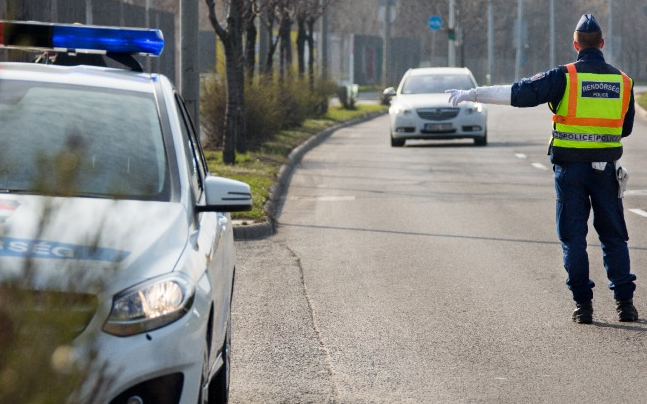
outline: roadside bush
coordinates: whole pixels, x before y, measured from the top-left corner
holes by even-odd
[[[226,109],[226,84],[224,81],[224,76],[214,74],[206,77],[201,80],[201,91],[200,114],[203,137],[202,141],[205,148],[210,149],[217,149],[222,148],[224,136],[224,120]]]
[[[248,148],[252,150],[257,148],[281,130],[299,126],[307,119],[321,116],[327,112],[329,97],[335,94],[336,84],[318,79],[312,91],[307,79],[291,77],[281,82],[277,77],[271,80],[262,77],[257,79],[252,83],[247,83],[245,89],[245,113]],[[203,79],[201,97],[201,120],[204,137],[203,142],[206,149],[218,149],[222,147],[224,135],[224,123],[226,107],[226,84],[223,76],[214,76]]]
[[[269,138],[283,128],[284,106],[280,99],[280,94],[276,87],[273,83],[261,84],[259,81],[245,87],[245,106],[246,128],[248,144],[248,148],[253,150],[259,146],[264,140]]]

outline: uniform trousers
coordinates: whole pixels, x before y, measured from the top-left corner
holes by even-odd
[[[628,234],[624,217],[622,199],[618,197],[618,183],[616,179],[615,163],[608,163],[602,172],[593,169],[591,163],[568,163],[554,165],[556,197],[556,226],[563,253],[563,263],[568,275],[566,283],[577,303],[592,300],[594,283],[589,277],[589,261],[587,251],[588,222],[591,210],[593,211],[593,224],[601,244],[603,262],[609,282],[609,288],[613,291],[615,300],[632,299],[635,288],[635,275],[630,272],[630,260],[627,242]]]

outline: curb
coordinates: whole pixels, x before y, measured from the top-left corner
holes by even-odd
[[[243,225],[235,222],[233,230],[234,232],[234,240],[240,241],[259,240],[273,235],[276,231],[278,225],[277,214],[280,210],[283,202],[282,197],[287,191],[295,167],[301,160],[306,153],[320,144],[337,130],[364,122],[368,121],[386,113],[386,111],[368,114],[364,117],[351,120],[331,127],[310,137],[303,143],[292,150],[288,157],[288,162],[280,167],[275,184],[272,186],[268,200],[263,207],[266,214],[266,221],[263,223],[258,223],[250,225]]]
[[[636,109],[644,119],[647,119],[647,110],[646,110],[636,102],[635,105]]]

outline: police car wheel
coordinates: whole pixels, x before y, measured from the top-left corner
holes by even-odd
[[[206,385],[206,381],[209,375],[209,348],[207,342],[205,341],[204,349],[203,351],[203,355],[202,374],[200,382],[200,389],[198,401],[198,404],[204,404],[208,403],[208,397]]]
[[[231,308],[229,312],[227,330],[222,349],[222,354],[223,364],[216,375],[213,378],[209,386],[209,398],[208,403],[215,403],[224,404],[228,403],[230,382],[231,337]]]

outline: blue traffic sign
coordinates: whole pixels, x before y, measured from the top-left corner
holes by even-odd
[[[433,15],[429,18],[428,23],[428,25],[431,30],[438,30],[442,28],[442,18],[438,15]]]

